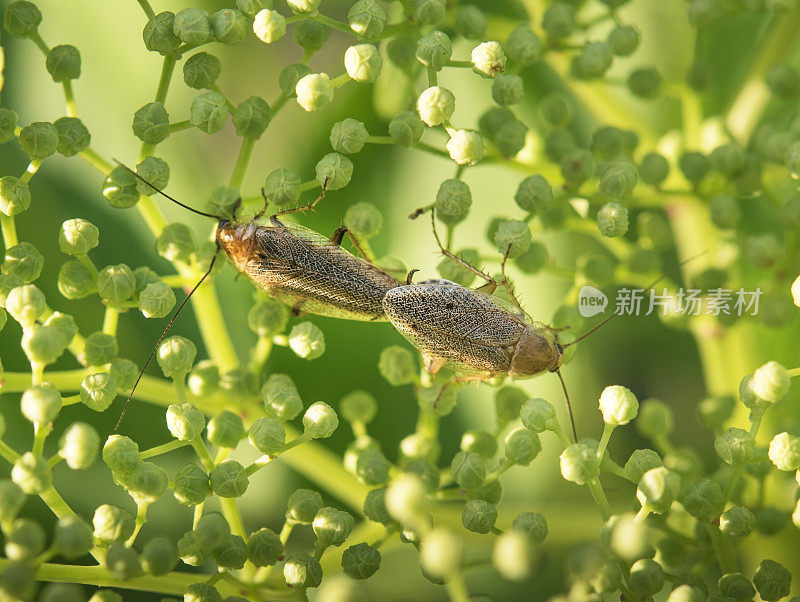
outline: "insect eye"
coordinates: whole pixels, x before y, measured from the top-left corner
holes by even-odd
[[[556,343],[556,347],[559,354],[563,354],[563,350],[562,346],[558,343]]]

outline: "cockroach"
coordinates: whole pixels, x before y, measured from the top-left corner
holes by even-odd
[[[144,365],[125,404],[115,429],[119,427],[141,377],[176,318],[194,292],[210,274],[221,250],[227,255],[238,272],[246,275],[256,287],[267,292],[270,296],[289,305],[294,316],[305,313],[364,321],[387,321],[381,301],[387,292],[401,284],[398,280],[372,263],[354,235],[344,226],[339,227],[329,239],[301,225],[279,220],[280,216],[314,209],[325,193],[325,185],[320,196],[313,203],[272,214],[266,223],[257,222],[266,214],[268,199],[264,197],[264,207],[249,221],[241,223],[195,209],[171,197],[128,168],[123,166],[140,180],[146,183],[167,199],[192,212],[218,221],[215,236],[216,250],[208,268],[175,312]],[[356,249],[364,258],[354,256],[341,246],[345,234],[349,237]]]

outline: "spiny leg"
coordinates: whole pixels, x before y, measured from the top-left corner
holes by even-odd
[[[303,206],[287,209],[276,213],[271,216],[274,218],[281,215],[285,215],[297,212],[304,212],[310,210],[314,210],[316,205],[324,198],[329,178],[326,177],[322,187],[320,195],[316,198],[313,202]]]
[[[264,186],[261,189],[261,194],[264,201],[264,204],[261,210],[260,210],[253,216],[252,221],[255,221],[261,218],[266,213],[269,203]],[[238,202],[241,203],[241,200]]]
[[[485,382],[489,377],[482,375],[465,375],[463,376],[455,377],[443,385],[439,391],[433,403],[433,408],[436,409],[446,391],[454,386],[469,382]]]
[[[331,244],[335,246],[340,246],[345,234],[347,235],[357,252],[363,259],[372,264],[375,263],[374,258],[371,253],[368,252],[358,239],[347,226],[342,225],[336,229],[330,239]]]
[[[501,266],[501,272],[502,280],[500,284],[505,288],[512,302],[520,312],[521,314],[525,314],[524,309],[517,298],[508,280],[506,273],[506,264],[512,247],[510,243],[505,251]]]
[[[436,227],[435,218],[435,209],[432,207],[430,208],[433,232],[436,242],[439,247],[442,254],[467,269],[487,282],[487,287],[491,287],[491,293],[495,290],[497,286],[495,279],[474,266],[462,258],[457,256],[444,246],[440,238]]]

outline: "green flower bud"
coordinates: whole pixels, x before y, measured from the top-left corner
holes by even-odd
[[[609,425],[616,426],[627,424],[636,417],[639,407],[638,401],[633,393],[625,387],[617,385],[605,387],[600,397],[599,406],[605,423]]]
[[[505,440],[506,450],[506,457],[518,465],[527,466],[538,454],[541,450],[541,444],[537,435],[527,429],[519,428],[510,433]]]
[[[190,340],[177,336],[173,336],[163,341],[158,350],[157,359],[158,363],[164,374],[167,378],[176,377],[180,378],[190,371],[196,355],[196,347]]]
[[[89,222],[78,218],[74,218],[64,222],[59,233],[59,246],[62,252],[75,256],[85,255],[92,249],[98,246],[99,242],[99,229]]]
[[[450,37],[446,34],[440,31],[435,31],[418,39],[415,53],[417,60],[425,66],[433,69],[439,72],[451,58],[453,49]]]
[[[63,353],[67,346],[66,338],[63,332],[58,328],[51,326],[43,326],[35,323],[33,326],[26,329],[23,333],[20,345],[31,363],[36,363],[46,365],[54,363]]]
[[[181,41],[173,32],[173,28],[175,16],[171,11],[164,11],[151,18],[145,26],[143,32],[143,39],[145,46],[149,51],[156,52],[164,56],[175,56]]]
[[[185,505],[192,506],[202,503],[208,495],[210,488],[209,477],[198,465],[190,463],[183,466],[175,475],[173,488],[175,498],[181,503]]]
[[[481,457],[475,453],[459,451],[453,458],[450,469],[453,480],[460,486],[466,489],[474,489],[482,485],[486,477],[486,467]]]
[[[542,21],[542,26],[550,38],[566,38],[573,32],[575,25],[575,17],[573,8],[566,2],[558,1],[551,4],[545,12]]]
[[[107,504],[104,504],[96,508],[93,517],[94,537],[107,544],[114,542],[124,542],[133,534],[135,526],[135,519],[130,513],[119,507]]]
[[[523,391],[515,387],[505,386],[498,390],[495,394],[496,417],[498,425],[504,426],[509,422],[518,418],[523,404],[527,398],[527,394]]]
[[[577,271],[581,278],[598,286],[603,287],[608,285],[613,281],[615,266],[611,259],[607,256],[592,252],[579,257],[577,263]]]
[[[311,524],[317,514],[322,507],[322,496],[317,492],[312,490],[302,489],[297,489],[288,499],[286,517],[290,522],[297,524]]]
[[[434,207],[437,216],[442,222],[452,225],[459,223],[465,219],[472,204],[472,196],[469,186],[460,180],[456,179],[449,179],[442,182],[438,190]]]
[[[285,445],[285,429],[282,423],[278,420],[271,418],[260,418],[250,427],[249,438],[250,444],[263,454],[268,455],[274,455],[281,452]]]
[[[641,449],[633,452],[626,463],[624,469],[629,479],[633,482],[638,483],[644,474],[652,469],[663,466],[663,461],[656,451],[648,449]]]
[[[379,550],[366,543],[360,543],[350,547],[343,552],[342,559],[342,567],[345,574],[352,579],[360,580],[369,578],[380,568],[381,560],[381,555]]]
[[[495,456],[497,449],[497,441],[493,434],[486,431],[478,430],[468,430],[462,436],[460,444],[460,449],[467,453],[475,453],[485,460],[489,460]]]
[[[222,391],[232,398],[242,400],[247,397],[255,395],[257,386],[255,374],[243,368],[238,368],[229,371],[221,375],[219,384]]]
[[[190,441],[199,437],[205,427],[205,418],[202,412],[190,403],[184,403],[182,404],[172,404],[167,408],[166,418],[168,429],[174,438],[184,441]]]
[[[639,45],[640,38],[638,30],[634,27],[630,25],[617,25],[610,33],[607,40],[614,54],[618,56],[628,56],[634,52]]]
[[[658,514],[663,514],[668,511],[678,492],[680,485],[680,479],[679,475],[663,466],[660,466],[649,470],[643,474],[637,488],[637,497],[643,508]]]
[[[210,555],[210,551],[204,548],[196,532],[190,531],[182,536],[177,542],[179,556],[184,563],[191,566],[201,566],[209,560]]]
[[[533,432],[540,433],[545,431],[557,429],[559,425],[554,407],[550,403],[543,399],[539,398],[534,398],[526,401],[522,407],[520,412],[520,416],[523,426]]]
[[[611,45],[605,42],[587,42],[581,50],[578,55],[573,58],[571,65],[571,74],[577,78],[586,80],[599,78],[602,77],[611,66],[613,59],[613,51]]]
[[[136,282],[132,271],[126,264],[119,264],[117,265],[107,266],[99,271],[97,282],[98,294],[111,305],[119,305],[130,299],[134,293]]]
[[[723,425],[731,416],[735,408],[735,398],[731,396],[713,397],[707,398],[701,401],[698,408],[698,412],[703,423],[710,428],[715,429],[720,429]]]
[[[531,242],[531,235],[529,227],[525,221],[519,220],[507,220],[500,223],[497,231],[494,236],[494,242],[498,252],[511,259],[518,257],[530,248]]]
[[[38,600],[42,602],[82,602],[86,599],[82,586],[76,584],[62,583],[50,583],[43,588]]]
[[[40,161],[56,152],[58,144],[58,133],[54,125],[48,122],[33,122],[30,125],[23,127],[19,135],[19,141],[23,151],[29,156],[32,161]]]
[[[780,532],[786,527],[790,517],[790,512],[772,506],[766,505],[758,510],[756,514],[756,529],[761,535],[772,536]],[[766,464],[768,471],[770,466]]]
[[[417,110],[422,121],[431,127],[440,125],[449,119],[452,115],[455,109],[455,98],[452,92],[448,89],[437,86],[432,86],[423,91],[419,96],[417,103]]]
[[[628,210],[617,202],[610,202],[603,205],[597,215],[597,222],[599,230],[603,236],[612,237],[622,236],[627,232],[629,223]]]
[[[78,329],[74,319],[71,315],[63,314],[59,312],[53,312],[44,324],[49,327],[53,327],[61,331],[65,338],[67,343],[71,342],[77,333]]]
[[[357,390],[349,393],[340,402],[341,411],[344,418],[351,424],[355,423],[366,424],[372,421],[377,413],[377,402],[373,396],[365,391]]]
[[[353,168],[352,162],[345,156],[335,152],[326,155],[319,161],[315,167],[316,178],[318,182],[328,190],[337,190],[343,188],[349,183],[352,176]]]
[[[462,5],[457,8],[455,16],[455,23],[456,31],[462,36],[468,39],[480,39],[484,37],[486,29],[486,18],[482,11],[477,7],[472,5]]]
[[[561,162],[570,153],[576,148],[576,142],[573,136],[570,132],[563,130],[553,130],[548,135],[545,141],[545,153],[549,159],[555,162]]]
[[[683,500],[683,505],[687,512],[700,521],[709,522],[719,517],[724,507],[724,499],[722,490],[717,482],[707,479],[703,479],[691,485],[685,494]]]
[[[386,490],[384,502],[386,509],[391,517],[405,525],[412,525],[417,524],[425,517],[426,499],[426,491],[423,483],[418,476],[406,473],[393,479]],[[470,472],[465,469],[464,474]]]
[[[102,332],[94,332],[86,338],[84,353],[84,358],[87,364],[91,366],[102,366],[111,362],[116,356],[118,352],[118,346],[116,338],[112,335]]]
[[[739,203],[735,197],[725,194],[716,196],[712,199],[709,205],[710,217],[715,226],[721,229],[735,229],[739,224],[741,217],[741,211]]]
[[[259,11],[265,8],[273,8],[273,0],[236,0],[236,4],[238,9],[250,18],[254,18]]]
[[[564,127],[568,125],[572,118],[572,108],[569,100],[563,94],[557,93],[550,93],[541,100],[540,109],[543,117],[546,122],[554,127]],[[553,141],[551,137],[567,136],[568,138],[571,136],[568,131],[562,130],[553,130],[548,136],[545,143],[552,145]],[[574,140],[569,139],[571,144],[570,148],[574,147]],[[558,154],[555,158],[560,159],[562,154]]]
[[[38,423],[45,425],[53,421],[61,410],[62,404],[62,398],[60,393],[54,385],[48,382],[43,382],[26,390],[21,397],[21,410],[26,419],[33,423]]]
[[[139,297],[139,307],[143,315],[147,318],[163,318],[170,314],[176,303],[176,299],[174,293],[168,285],[162,281],[148,284]]]
[[[497,104],[501,106],[507,106],[517,104],[522,100],[524,92],[522,78],[516,75],[499,74],[494,80],[492,86],[492,97]]]
[[[770,361],[757,369],[754,373],[749,386],[752,392],[761,400],[771,403],[776,403],[785,397],[787,393],[791,382],[787,370],[780,364],[774,361]]]
[[[184,263],[189,263],[191,259],[192,254],[197,251],[197,242],[193,233],[185,224],[179,223],[173,223],[166,226],[156,239],[156,250],[160,256],[170,261],[178,261]]]
[[[458,572],[461,560],[462,543],[458,537],[445,528],[435,528],[424,536],[420,550],[420,562],[424,569],[433,576],[445,579]]]
[[[88,147],[91,137],[88,130],[79,119],[72,117],[62,117],[55,121],[54,125],[57,131],[59,140],[57,148],[58,152],[65,156],[72,156],[84,150]]]
[[[25,211],[30,207],[31,200],[31,196],[28,184],[13,176],[4,176],[0,178],[0,210],[5,215],[10,217],[21,213]]]
[[[268,528],[263,528],[250,534],[247,542],[248,558],[255,566],[260,567],[271,566],[277,563],[279,559],[284,553],[283,545],[278,535]]]
[[[127,437],[119,435],[110,435],[105,443],[102,452],[102,459],[112,472],[118,474],[128,476],[141,462],[140,454],[137,443]]]
[[[100,441],[98,433],[91,425],[81,422],[75,422],[65,431],[59,441],[59,455],[64,458],[67,464],[72,470],[85,469],[93,464],[98,452]]]
[[[506,56],[499,42],[493,41],[487,41],[480,44],[471,50],[471,60],[474,72],[484,77],[493,78],[505,70]]]
[[[284,374],[272,374],[262,388],[261,393],[267,413],[281,421],[286,421],[294,419],[302,410],[303,405],[295,384],[289,376]]]
[[[512,531],[503,534],[498,537],[493,549],[492,562],[497,571],[505,578],[512,581],[523,581],[531,575],[534,559],[532,553],[530,541],[521,532]]]
[[[289,555],[286,560],[283,569],[284,579],[289,586],[302,588],[317,587],[320,585],[322,578],[322,569],[317,559],[302,552],[296,552]]]
[[[734,175],[744,167],[747,157],[746,151],[740,146],[734,143],[723,145],[714,149],[709,156],[709,161],[712,167],[726,176],[730,177]]]
[[[709,160],[702,154],[698,152],[689,152],[682,155],[679,160],[679,166],[685,177],[691,184],[696,184],[702,180],[708,172],[710,168]]]
[[[141,575],[143,571],[139,561],[137,552],[122,543],[114,543],[108,548],[104,561],[104,565],[114,578],[124,581]]]
[[[543,44],[537,35],[526,25],[519,25],[510,34],[505,47],[510,58],[514,61],[524,65],[529,65],[541,59],[543,48]]]
[[[240,43],[245,39],[247,27],[247,19],[243,13],[233,9],[225,8],[215,12],[210,18],[214,38],[218,41],[225,44],[232,45]]]
[[[382,215],[373,204],[365,202],[360,202],[350,207],[347,211],[344,218],[344,223],[355,236],[362,240],[366,240],[372,238],[378,234],[382,225]]]
[[[663,78],[657,69],[653,67],[646,67],[633,70],[628,77],[627,82],[628,87],[632,94],[640,98],[652,98],[658,95],[663,82]]]
[[[546,520],[542,514],[533,512],[526,512],[517,516],[512,523],[512,530],[518,532],[523,533],[531,543],[536,544],[542,543],[545,540],[548,533],[548,528]]]
[[[2,479],[0,482],[0,520],[9,522],[14,520],[24,505],[26,500],[26,496],[20,486],[8,479]]]
[[[755,443],[752,435],[747,431],[736,428],[729,428],[720,436],[715,439],[714,444],[715,450],[718,456],[725,462],[732,465],[742,465],[747,463],[753,458]]]
[[[451,139],[446,143],[446,148],[452,160],[461,165],[473,165],[479,162],[483,158],[484,154],[483,142],[481,136],[478,132],[470,130],[457,130],[451,134]]]
[[[475,274],[460,264],[445,256],[437,266],[437,270],[443,278],[462,285],[463,286],[470,286],[476,278]],[[464,249],[457,253],[458,257],[473,265],[478,259],[478,251],[475,249]]]
[[[374,39],[378,37],[383,30],[387,20],[387,15],[378,3],[374,0],[359,0],[351,6],[348,12],[348,22],[352,31],[357,35],[366,39]]]
[[[119,208],[129,208],[134,206],[138,202],[139,194],[139,190],[136,184],[140,181],[122,166],[118,166],[110,171],[104,182],[102,192],[109,202],[112,207]]]
[[[733,506],[720,515],[719,526],[721,532],[731,539],[739,539],[747,536],[755,530],[756,520],[751,511],[743,506]]]
[[[611,162],[605,169],[601,175],[598,184],[599,190],[604,194],[614,198],[624,198],[630,195],[637,182],[638,176],[635,167],[626,160]]]
[[[72,79],[76,79],[80,76],[81,70],[81,59],[79,51],[75,46],[69,45],[59,45],[52,48],[48,53],[46,59],[46,68],[55,82],[64,82]]]
[[[411,111],[406,111],[395,116],[390,122],[388,128],[389,134],[396,145],[409,148],[418,142],[424,132],[424,124],[417,114]]]
[[[228,118],[228,106],[225,97],[222,93],[215,91],[209,91],[198,96],[192,101],[189,120],[193,126],[208,134],[214,134],[221,130]]]
[[[36,5],[25,0],[18,0],[9,4],[5,11],[4,20],[4,26],[9,32],[18,37],[22,38],[26,38],[30,37],[37,32],[38,27],[42,20],[42,14]]]
[[[253,30],[257,38],[266,44],[270,44],[283,38],[286,32],[286,19],[277,11],[265,8],[261,10],[255,15],[253,25]]]
[[[784,432],[775,436],[770,443],[768,455],[773,464],[780,470],[785,471],[795,471],[800,469],[800,437]]]
[[[59,520],[54,527],[53,540],[53,544],[59,555],[64,557],[70,560],[74,560],[82,557],[90,551],[93,545],[93,534],[91,528],[81,519],[72,516],[68,516]]]
[[[669,172],[669,165],[667,161],[662,155],[655,153],[647,153],[643,158],[638,170],[642,180],[646,183],[656,186],[660,185],[666,178]]]
[[[502,155],[507,158],[515,157],[524,147],[527,134],[527,127],[520,121],[514,119],[503,125],[498,131],[493,141]]]
[[[482,500],[470,500],[465,505],[462,512],[462,525],[469,531],[484,534],[489,533],[495,524],[498,514],[496,507]]]
[[[287,3],[292,11],[297,14],[302,14],[313,15],[317,13],[320,4],[322,0],[287,0]]]
[[[321,547],[336,546],[340,546],[349,535],[354,527],[354,519],[349,513],[330,507],[323,507],[317,513],[312,522],[312,527],[317,537],[317,545]]]
[[[560,464],[562,476],[567,480],[581,485],[597,477],[599,470],[599,460],[596,454],[596,446],[592,440],[583,440],[568,447],[560,454]]]
[[[561,161],[560,166],[562,174],[567,183],[574,186],[578,186],[587,180],[592,174],[594,169],[594,165],[591,153],[583,149],[576,149],[567,153]]]
[[[642,435],[650,439],[655,440],[661,437],[669,435],[674,430],[674,416],[670,407],[662,401],[654,399],[648,399],[643,404],[636,424],[637,428]]]
[[[395,345],[383,349],[379,357],[378,369],[382,376],[393,386],[400,386],[415,382],[417,375],[417,367],[413,355],[407,348]]]
[[[154,145],[159,143],[166,139],[169,135],[169,115],[161,102],[155,102],[146,104],[136,111],[134,115],[132,127],[134,135],[146,144]],[[110,173],[114,174],[120,168],[118,167]]]
[[[35,569],[26,563],[9,563],[0,573],[0,591],[14,599],[20,599],[27,600],[32,599],[36,591]],[[31,4],[28,2],[18,1],[13,4]],[[8,8],[5,13],[8,15]]]
[[[338,418],[335,411],[327,404],[321,401],[318,401],[311,405],[306,411],[303,417],[304,432],[308,433],[313,438],[326,438],[331,436],[338,426]]]
[[[18,117],[17,113],[7,108],[0,108],[0,144],[10,141],[15,137],[15,129],[17,125]]]
[[[236,448],[239,442],[246,434],[244,425],[240,416],[228,411],[223,411],[211,419],[208,424],[208,438],[210,443],[217,447],[222,447],[231,449]]]
[[[327,105],[333,100],[334,94],[334,88],[328,75],[324,73],[309,73],[298,80],[295,89],[296,98],[298,103],[304,110],[309,112],[320,109]]]
[[[206,89],[211,87],[220,75],[221,69],[221,63],[217,57],[205,52],[198,52],[186,60],[183,69],[183,77],[187,86],[196,89]]]
[[[312,360],[317,358],[324,354],[325,348],[325,341],[324,334],[317,326],[310,322],[306,321],[298,324],[293,327],[289,334],[289,345],[292,350],[297,356],[308,360]]]
[[[295,90],[298,82],[305,76],[311,73],[310,69],[307,65],[300,63],[284,66],[279,75],[279,85],[284,95],[290,98],[296,96]]]
[[[355,460],[355,464],[351,470],[356,477],[363,483],[372,486],[386,483],[389,479],[389,472],[392,466],[383,453],[376,447],[370,446],[360,450],[354,450]]]
[[[192,394],[198,397],[207,396],[213,394],[219,387],[220,376],[218,367],[209,360],[205,360],[197,363],[190,373],[187,379],[187,385]]]
[[[377,48],[370,44],[359,44],[350,47],[345,51],[344,60],[345,69],[351,79],[363,83],[370,83],[375,81],[380,74],[382,67],[383,60]]]
[[[718,580],[718,587],[723,596],[737,600],[750,600],[754,597],[756,593],[755,589],[748,578],[743,573],[727,573]]]
[[[364,146],[368,134],[363,122],[348,118],[340,122],[336,122],[332,128],[330,136],[330,141],[333,149],[340,153],[351,154],[359,152]]]
[[[5,308],[12,317],[24,327],[31,327],[43,315],[47,308],[45,296],[38,287],[32,284],[26,284],[28,285],[18,286],[10,290],[7,295],[5,303]]]
[[[209,474],[212,489],[217,496],[229,498],[241,497],[245,492],[249,484],[248,477],[243,466],[238,462],[234,460],[225,460],[217,465]]]
[[[142,567],[146,573],[156,576],[166,575],[176,567],[179,560],[179,553],[177,545],[169,538],[165,536],[159,536],[150,540],[144,547],[140,556],[140,560]]]
[[[319,51],[330,36],[330,29],[328,26],[313,20],[302,20],[295,25],[294,34],[295,41],[298,45],[306,50],[313,52]]]
[[[212,27],[207,12],[197,8],[187,8],[180,11],[175,15],[173,25],[173,32],[183,43],[195,46],[198,46],[210,41],[212,38]]]
[[[647,559],[642,559],[636,561],[631,567],[628,583],[631,592],[639,598],[644,599],[651,597],[662,589],[665,583],[665,578],[661,566],[653,560]]]
[[[46,535],[43,528],[36,522],[30,519],[23,518],[15,521],[11,527],[6,533],[5,544],[5,553],[7,558],[11,561],[28,561],[32,560],[44,550]]]
[[[765,601],[776,601],[784,597],[789,595],[792,577],[790,572],[782,565],[777,562],[767,559],[761,561],[761,563],[754,576],[753,581],[761,599]]]
[[[242,568],[247,560],[248,554],[247,547],[242,537],[238,535],[230,534],[222,544],[214,549],[212,555],[219,568],[238,570]]]
[[[363,509],[365,516],[370,520],[386,525],[391,524],[392,520],[386,507],[386,488],[380,488],[376,489],[372,489],[368,492],[364,502]]]
[[[0,268],[3,274],[17,276],[27,283],[34,281],[40,276],[43,269],[44,262],[44,258],[35,246],[28,242],[21,242],[6,249],[4,259]]]

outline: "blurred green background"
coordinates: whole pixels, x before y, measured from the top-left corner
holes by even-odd
[[[82,75],[74,84],[79,115],[92,133],[92,145],[104,156],[135,164],[140,143],[131,133],[132,112],[153,98],[162,58],[144,50],[140,34],[146,18],[134,0],[39,1],[45,19],[40,30],[47,44],[72,43],[82,51]],[[621,318],[579,345],[575,359],[564,368],[581,435],[599,437],[602,425],[595,403],[602,388],[611,384],[627,385],[640,400],[655,396],[673,406],[678,426],[673,441],[678,445],[696,445],[708,468],[715,462],[711,434],[696,419],[696,405],[705,395],[703,371],[695,340],[688,331],[670,329],[654,317]],[[170,265],[155,254],[153,238],[135,209],[112,209],[101,194],[102,176],[79,158],[59,158],[50,159],[32,181],[33,208],[16,219],[21,239],[34,243],[46,257],[44,276],[37,282],[56,309],[72,314],[85,334],[102,327],[97,304],[63,299],[56,288],[56,273],[66,257],[58,251],[57,232],[64,219],[86,217],[101,229],[101,245],[91,254],[96,264],[148,265],[162,274],[172,273]],[[348,187],[328,194],[317,212],[299,220],[327,236],[339,225],[347,207],[364,199],[380,207],[385,228],[371,244],[378,256],[393,255],[421,271],[418,280],[435,276],[438,256],[428,220],[408,221],[409,212],[433,201],[440,181],[452,176],[453,163],[418,151],[369,144],[354,160],[354,176]],[[287,372],[294,378],[306,404],[321,399],[334,405],[352,388],[368,389],[380,402],[380,412],[369,430],[393,459],[398,441],[414,429],[417,408],[411,387],[391,388],[377,373],[379,350],[390,344],[407,344],[391,326],[311,317],[326,335],[327,351],[319,360],[302,361],[285,348],[276,348],[267,365],[268,372]],[[529,583],[512,585],[499,579],[489,566],[468,573],[470,592],[497,600],[547,598],[568,585],[568,555],[585,541],[595,540],[601,523],[585,489],[565,482],[558,473],[556,440],[544,436],[545,453],[527,468],[515,467],[504,479],[505,494],[500,506],[501,521],[523,511],[542,511],[551,526],[537,574]],[[729,18],[703,31],[699,40],[687,23],[683,0],[634,0],[621,13],[642,32],[642,47],[629,59],[616,60],[610,78],[627,73],[632,66],[656,63],[669,81],[680,81],[691,63],[694,46],[713,69],[714,83],[703,104],[707,115],[724,110],[746,74],[766,19],[746,14]],[[368,87],[351,83],[323,110],[306,114],[293,101],[278,115],[257,145],[243,188],[245,196],[255,195],[269,170],[286,166],[310,180],[316,160],[329,151],[330,125],[348,116],[364,121],[370,134],[384,135],[387,117],[406,107],[401,84],[381,83],[374,97]],[[212,189],[227,182],[240,145],[230,122],[213,138],[193,129],[172,135],[156,152],[171,164],[169,193],[199,208]],[[63,116],[62,91],[45,72],[43,56],[33,44],[3,35],[6,63],[2,103],[20,114],[20,124]],[[256,93],[269,100],[278,95],[277,76],[283,66],[298,60],[301,51],[288,36],[269,48],[252,37],[237,47],[216,46],[213,51],[224,63],[219,87],[236,102]],[[497,165],[469,169],[465,176],[475,199],[469,219],[457,229],[455,247],[480,245],[486,253],[494,252],[483,234],[491,216],[518,217],[512,195],[524,174]],[[241,506],[247,527],[280,527],[287,494],[308,482],[278,461],[255,475]],[[446,593],[421,577],[413,549],[396,545],[384,550],[384,568],[368,584],[378,600],[441,600]],[[100,464],[74,480],[64,465],[56,467],[55,480],[65,498],[85,516],[104,501],[132,507],[131,500]],[[214,280],[228,326],[242,359],[255,339],[244,318],[252,302],[253,287],[227,266]],[[441,423],[442,458],[452,457],[464,429],[494,423],[491,387],[464,388],[457,409]],[[799,361],[797,319],[779,331],[748,323],[748,372],[770,358],[793,368]],[[531,315],[547,323],[571,284],[553,275],[526,277],[512,271],[520,297]],[[489,82],[452,69],[442,76],[457,97],[456,123],[473,124],[490,103]],[[147,320],[132,310],[120,320],[120,355],[142,364],[164,326],[164,320]],[[124,432],[145,448],[168,441],[163,408],[135,402],[125,419]],[[798,530],[787,530],[775,539],[754,535],[744,548],[748,574],[765,554],[800,569]],[[163,532],[177,539],[191,524],[191,512],[167,496],[152,508],[143,538]],[[525,69],[526,100],[518,114],[529,123],[537,122],[536,100],[558,83],[546,66]],[[664,134],[679,123],[677,103],[669,98],[646,104],[619,95]],[[577,234],[557,233],[541,237],[557,265],[571,266],[580,250],[596,243]],[[18,415],[18,396],[4,394],[0,403],[8,422],[8,443],[21,448],[31,439],[30,424]],[[28,364],[18,346],[20,327],[11,320],[0,334],[0,356],[6,370],[27,370]],[[324,50],[311,60],[311,69],[338,75],[347,39],[335,30]],[[61,426],[77,419],[94,423],[103,436],[112,430],[121,400],[101,416],[80,405],[64,408]],[[800,427],[796,389],[778,411],[768,414],[764,434]],[[184,85],[177,70],[165,104],[174,122],[185,118],[195,92]],[[548,398],[563,412],[562,393],[554,375],[517,383],[533,396]],[[20,174],[28,163],[16,142],[0,146],[0,174]],[[615,511],[636,510],[632,486],[612,477],[606,481]],[[617,431],[610,445],[613,458],[649,444],[630,427]],[[168,218],[190,223],[203,240],[214,225],[156,199]],[[190,308],[176,322],[172,332],[191,338],[206,358]],[[211,13],[229,2],[152,2],[156,12],[200,5]],[[341,453],[352,437],[344,423],[326,445]],[[587,114],[577,120],[576,134],[585,141],[598,124]],[[192,456],[182,450],[165,458],[170,473]],[[326,1],[326,13],[342,18],[349,2]],[[25,510],[47,518],[49,511],[33,500]],[[770,492],[777,505],[789,508],[783,491]],[[453,57],[467,56],[469,46],[459,41]],[[77,366],[66,355],[53,370]],[[779,103],[769,108],[772,114],[795,109]],[[502,11],[504,2],[476,3]],[[731,375],[730,393],[745,372]],[[529,2],[532,14],[542,14],[539,2]],[[147,599],[145,594],[128,593],[126,599]],[[475,551],[481,548],[481,536],[472,536]]]

